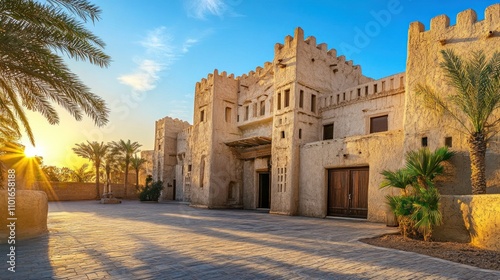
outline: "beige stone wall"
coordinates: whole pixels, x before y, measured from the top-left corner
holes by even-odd
[[[440,209],[443,215],[444,224],[436,228],[433,233],[433,239],[440,241],[470,242],[475,246],[491,250],[500,251],[500,194],[494,194],[490,195],[465,195],[459,196],[445,195],[441,196],[441,205]]]
[[[484,20],[478,22],[476,12],[470,9],[462,12],[457,15],[456,25],[451,26],[449,18],[445,15],[437,16],[431,20],[429,30],[425,31],[425,26],[419,22],[411,23],[408,36],[408,56],[406,70],[406,85],[407,91],[405,103],[405,118],[404,122],[405,138],[404,145],[406,151],[421,148],[421,137],[427,137],[431,150],[443,146],[445,137],[453,137],[453,150],[461,152],[462,156],[452,160],[457,171],[453,179],[445,184],[442,189],[443,193],[471,194],[468,151],[465,135],[457,131],[459,127],[455,121],[448,117],[436,114],[425,106],[421,98],[415,94],[414,90],[417,84],[429,84],[444,97],[454,89],[446,84],[444,73],[438,65],[442,60],[441,50],[452,49],[458,56],[469,57],[472,52],[482,50],[489,58],[496,51],[500,51],[500,37],[497,33],[500,28],[500,4],[496,4],[487,8],[484,13]],[[500,139],[495,137],[488,148],[487,159],[487,184],[492,187],[486,191],[490,193],[499,191],[500,174],[496,167],[500,159]],[[493,36],[488,35],[493,31]]]
[[[58,182],[37,182],[34,187],[34,189],[42,191],[46,193],[49,201],[69,201],[92,200],[96,200],[96,192],[95,183]],[[111,184],[111,189],[114,197],[129,199],[139,199],[134,184],[128,184],[127,197],[124,197],[124,188],[123,184]],[[103,190],[103,184],[100,184],[100,190],[99,192],[102,196]]]
[[[44,234],[48,232],[47,225],[48,206],[47,195],[41,191],[23,190],[19,189],[15,193],[15,219],[15,239],[18,240],[35,237]],[[9,196],[7,191],[1,190],[0,193],[0,243],[7,243],[10,233],[10,229],[6,226],[11,223],[6,218],[10,218],[8,208],[8,200]]]
[[[182,120],[166,117],[157,121],[155,127],[155,148],[153,156],[153,180],[155,181],[162,180],[164,188],[160,197],[160,200],[170,200],[174,199],[174,181],[177,186],[177,180],[182,180],[182,178],[176,178],[176,167],[178,163],[178,159],[177,144],[178,134],[186,128],[190,126],[190,124]],[[176,199],[178,199],[177,194],[177,188],[175,193]],[[182,194],[182,190],[178,191]]]
[[[143,165],[143,166],[139,173],[139,185],[145,185],[145,181],[148,175],[152,175],[153,173],[153,164],[154,150],[149,150],[145,151],[141,151],[141,158],[145,159],[146,161]]]
[[[400,81],[404,76],[402,73],[388,77],[339,92],[325,96],[322,100],[324,107],[321,108],[322,116],[321,125],[319,131],[319,137],[321,140],[323,125],[334,123],[334,138],[340,138],[352,136],[369,134],[370,130],[370,118],[384,115],[388,115],[388,130],[398,130],[403,128],[404,106],[404,84],[395,83],[393,88],[390,87],[390,81]],[[378,84],[378,92],[374,94],[373,89],[375,84]],[[357,92],[357,88],[362,89],[361,95],[358,99]],[[366,96],[364,91],[367,86],[370,92]],[[382,88],[382,82],[387,82],[386,86]],[[343,99],[345,93],[347,99]]]
[[[300,192],[299,215],[318,217],[325,217],[327,213],[328,175],[326,170],[336,168],[369,166],[368,204],[368,220],[375,222],[385,222],[388,209],[385,203],[385,195],[392,194],[390,189],[378,189],[384,177],[380,173],[385,169],[394,170],[401,167],[403,160],[403,133],[399,130],[391,131],[359,136],[317,142],[303,145],[300,150],[300,179],[299,186]]]

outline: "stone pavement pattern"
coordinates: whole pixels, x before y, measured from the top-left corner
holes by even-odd
[[[359,238],[372,236],[394,231],[384,225],[365,222],[270,215],[253,211],[195,209],[183,204],[156,204],[127,201],[119,205],[102,205],[94,201],[53,203],[49,204],[49,234],[45,237],[22,241],[17,244],[17,264],[15,273],[8,272],[4,260],[0,279],[500,279],[500,272],[479,269],[417,254],[374,247],[357,241]],[[1,254],[6,261],[7,245],[3,244],[0,248]]]

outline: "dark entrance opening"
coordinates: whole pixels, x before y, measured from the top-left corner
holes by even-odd
[[[360,168],[331,169],[328,173],[328,211],[327,215],[336,216],[341,216],[367,219],[368,209],[368,183],[369,167],[362,167]]]
[[[173,200],[176,200],[176,181],[174,178],[173,183]]]
[[[259,197],[258,208],[270,208],[270,175],[268,172],[258,173],[259,175]]]

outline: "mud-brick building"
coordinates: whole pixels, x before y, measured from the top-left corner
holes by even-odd
[[[438,116],[422,104],[414,89],[418,83],[427,83],[443,94],[450,92],[439,65],[441,50],[450,48],[460,55],[466,55],[473,51],[482,50],[488,55],[500,50],[500,3],[486,8],[484,20],[478,21],[476,12],[469,9],[458,14],[456,25],[450,26],[449,17],[442,15],[432,19],[429,31],[419,22],[411,23],[408,34],[407,71],[377,80],[364,76],[361,68],[323,43],[318,45],[314,37],[305,38],[302,28],[296,29],[293,37],[288,36],[274,47],[274,60],[238,78],[216,70],[195,85],[195,95],[193,125],[168,118],[157,121],[153,177],[163,180],[168,187],[164,194],[164,199],[183,199],[195,206],[214,208],[236,207],[249,209],[269,208],[271,213],[320,217],[331,215],[365,218],[371,221],[385,221],[387,210],[384,197],[392,190],[380,190],[381,170],[401,168],[405,152],[425,146],[433,149],[446,145],[458,152],[446,181],[440,186],[443,194],[466,194],[471,193],[466,138],[456,130],[456,124],[446,117]],[[500,148],[498,138],[494,138],[487,154],[489,192],[499,192],[500,172],[498,166]]]

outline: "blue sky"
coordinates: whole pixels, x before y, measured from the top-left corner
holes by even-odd
[[[286,35],[292,35],[297,25],[303,28],[306,36],[315,36],[318,43],[327,43],[329,48],[336,48],[338,53],[362,66],[363,74],[376,79],[405,71],[407,30],[410,22],[421,21],[428,28],[432,17],[446,13],[454,25],[458,12],[471,8],[477,12],[479,21],[484,18],[484,9],[496,1],[431,1],[397,0],[356,1],[286,0],[90,0],[103,10],[102,19],[88,28],[107,43],[105,52],[113,58],[110,68],[101,69],[87,63],[68,60],[70,67],[97,94],[104,98],[111,109],[109,126],[96,129],[88,118],[81,122],[74,121],[69,115],[60,109],[62,121],[58,126],[51,126],[37,114],[30,114],[34,127],[37,144],[45,164],[73,167],[78,160],[70,151],[74,144],[86,141],[109,141],[127,139],[143,144],[142,150],[152,149],[154,142],[154,121],[166,116],[175,117],[192,122],[194,84],[216,69],[239,76],[252,70],[268,61],[272,61],[275,43],[282,43]]]

